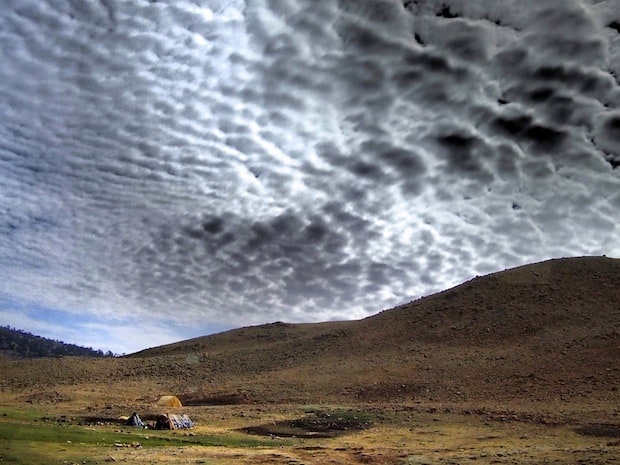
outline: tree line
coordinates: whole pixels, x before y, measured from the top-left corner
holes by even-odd
[[[96,350],[90,347],[84,347],[35,335],[23,330],[16,329],[8,326],[0,326],[0,350],[12,357],[23,358],[55,357],[64,356],[101,357],[111,357],[116,355],[110,351],[105,353],[101,350]]]

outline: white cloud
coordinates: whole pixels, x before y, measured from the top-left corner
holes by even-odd
[[[618,115],[620,34],[612,26],[617,2],[539,1],[322,1],[182,2],[166,3],[111,1],[81,5],[24,0],[0,11],[0,232],[0,298],[64,311],[68,321],[106,316],[123,321],[151,317],[153,341],[181,333],[179,329],[157,331],[158,321],[171,320],[179,327],[227,327],[279,320],[298,321],[357,318],[494,270],[562,255],[603,254],[619,256],[620,197]],[[113,335],[114,322],[102,334]]]

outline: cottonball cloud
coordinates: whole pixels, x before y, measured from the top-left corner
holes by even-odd
[[[23,0],[0,11],[0,219],[0,297],[6,302],[20,302],[71,314],[124,321],[146,315],[196,327],[244,325],[276,320],[305,321],[360,317],[492,271],[557,256],[591,254],[618,255],[620,114],[618,1],[366,1],[146,1],[60,2]]]

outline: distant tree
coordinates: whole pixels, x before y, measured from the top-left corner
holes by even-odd
[[[0,350],[8,352],[14,356],[20,358],[31,358],[61,356],[106,357],[112,357],[115,355],[109,350],[105,355],[102,350],[95,350],[90,347],[87,348],[73,344],[68,344],[61,341],[54,340],[34,335],[26,331],[17,329],[7,325],[0,327]]]

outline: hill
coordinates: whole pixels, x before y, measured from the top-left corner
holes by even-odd
[[[19,391],[62,386],[91,386],[105,383],[107,395],[117,395],[119,399],[147,400],[165,393],[178,393],[187,404],[201,405],[262,402],[395,402],[500,404],[514,402],[610,403],[620,404],[620,305],[620,260],[600,256],[552,260],[479,277],[454,288],[374,315],[363,320],[306,324],[275,323],[239,329],[153,348],[122,358],[85,361],[81,359],[22,361],[0,365],[5,376],[0,381],[0,388]]]
[[[0,357],[9,359],[66,356],[99,357],[106,355],[100,350],[96,350],[79,346],[74,344],[70,344],[35,335],[25,331],[7,326],[2,326],[0,329]],[[108,352],[107,356],[113,355]]]

